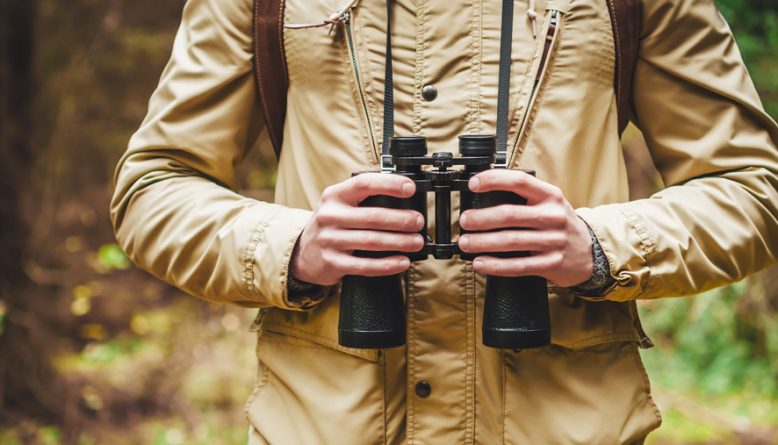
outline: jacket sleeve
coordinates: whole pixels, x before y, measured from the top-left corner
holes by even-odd
[[[643,30],[633,89],[636,120],[644,135],[653,160],[667,188],[646,199],[577,210],[597,236],[607,256],[616,284],[604,297],[616,301],[693,294],[737,280],[775,263],[778,251],[778,126],[764,111],[729,28],[711,0],[686,1],[656,0],[644,2]]]
[[[287,272],[292,250],[311,212],[253,200],[238,194],[235,167],[257,141],[262,121],[255,90],[252,62],[252,0],[189,0],[186,5],[170,59],[150,100],[147,117],[131,139],[115,173],[115,190],[111,205],[111,215],[118,242],[135,264],[156,276],[200,298],[256,307],[275,306],[302,310],[318,301],[322,294],[288,301]]]

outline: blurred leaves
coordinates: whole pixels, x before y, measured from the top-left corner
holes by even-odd
[[[716,0],[717,5],[732,29],[741,52],[764,103],[766,110],[775,118],[778,114],[778,59],[775,55],[778,48],[778,2],[771,0]]]
[[[100,247],[98,251],[98,261],[109,271],[114,269],[125,270],[131,266],[131,262],[119,246],[113,242],[109,244],[105,244]]]

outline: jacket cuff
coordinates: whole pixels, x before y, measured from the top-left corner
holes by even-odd
[[[642,217],[632,211],[626,206],[615,204],[599,206],[595,208],[580,208],[575,211],[587,224],[596,237],[607,260],[610,272],[614,282],[609,288],[604,290],[599,296],[593,297],[581,296],[582,298],[597,300],[627,301],[634,300],[640,297],[651,283],[651,271],[649,267],[649,260],[655,248],[655,244]]]
[[[296,243],[312,213],[305,210],[276,206],[276,210],[256,226],[251,235],[244,259],[244,283],[250,296],[268,302],[269,305],[291,310],[306,310],[318,304],[328,293],[329,287],[313,287],[310,292],[296,295],[290,299],[288,286],[289,272],[289,265]]]

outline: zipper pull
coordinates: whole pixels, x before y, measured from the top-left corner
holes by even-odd
[[[335,25],[339,23],[343,23],[345,25],[343,26],[348,26],[350,19],[350,13],[349,11],[345,11],[338,17],[337,21],[334,21],[331,26],[328,34],[330,34],[334,28]]]
[[[337,24],[341,23],[341,22],[345,24],[350,18],[350,14],[348,9],[340,14],[328,20],[330,27],[328,33],[329,36]]]

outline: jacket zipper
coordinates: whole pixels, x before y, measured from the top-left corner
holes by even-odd
[[[539,85],[545,71],[548,58],[550,52],[557,32],[559,11],[553,9],[550,13],[549,25],[546,32],[543,45],[540,62],[534,78],[528,102],[521,119],[514,149],[511,154],[511,159],[508,165],[511,165],[518,149],[518,144],[521,140],[525,132],[526,123],[533,107]]]
[[[349,53],[356,84],[360,99],[370,141],[372,149],[373,157],[374,162],[378,162],[378,153],[376,143],[366,99],[361,80],[358,64],[356,51],[353,40],[353,36],[351,24],[351,13],[347,11],[342,16],[341,21],[344,25]]]

